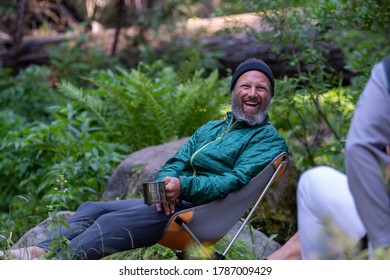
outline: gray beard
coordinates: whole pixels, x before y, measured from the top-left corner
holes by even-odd
[[[253,126],[257,125],[261,123],[266,119],[269,107],[270,107],[270,103],[267,104],[264,108],[260,108],[258,112],[254,114],[246,114],[243,109],[239,100],[236,99],[233,94],[231,105],[232,109],[232,113],[237,120],[241,120],[246,122],[247,123],[251,126]]]

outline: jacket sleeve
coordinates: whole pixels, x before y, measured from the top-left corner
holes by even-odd
[[[367,231],[368,237],[374,248],[389,246],[390,242],[390,185],[388,181],[386,184],[385,166],[390,164],[390,159],[386,152],[386,145],[390,144],[390,96],[386,86],[386,81],[384,69],[382,64],[376,64],[373,69],[370,77],[362,93],[359,98],[347,137],[346,148],[346,170],[349,186],[357,208],[358,212]]]
[[[231,192],[237,190],[248,183],[259,172],[278,155],[282,152],[288,150],[285,141],[274,127],[265,133],[261,137],[251,141],[245,151],[243,151],[232,170],[218,175],[216,174],[208,176],[179,176],[182,188],[182,194],[183,198],[195,204],[202,204],[210,202],[217,199],[226,197]]]

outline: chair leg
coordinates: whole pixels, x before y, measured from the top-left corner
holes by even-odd
[[[203,245],[193,233],[188,227],[185,221],[184,221],[178,216],[175,220],[176,223],[183,227],[186,232],[190,235],[193,240],[197,245],[200,250],[204,253],[204,255],[211,259],[212,257],[205,247]]]
[[[217,260],[223,260],[227,257],[225,257],[226,251],[230,249],[230,247],[226,250],[224,254],[221,254],[217,252],[209,252],[198,239],[188,227],[185,221],[183,221],[178,215],[174,221],[178,224],[184,228],[184,229],[191,237],[197,245],[198,247],[208,259]],[[179,252],[175,252],[176,256],[181,260],[187,259],[186,257],[186,253],[182,251],[177,251]],[[235,241],[233,240],[232,244]]]
[[[175,254],[179,261],[180,260],[186,260],[186,259],[185,255],[186,256],[185,252],[181,251],[174,251]]]
[[[175,254],[178,260],[190,260],[194,258],[191,258],[191,253],[188,251],[182,251],[176,250],[172,250]]]
[[[212,259],[213,260],[224,260],[226,259],[225,255],[221,254],[217,252],[214,252]]]

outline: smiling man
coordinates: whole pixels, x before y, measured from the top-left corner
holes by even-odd
[[[271,103],[271,98],[273,97],[275,84],[273,74],[271,70],[262,60],[252,58],[245,61],[238,66],[232,78],[231,84],[232,100],[232,113],[236,119],[245,121],[252,126],[262,123],[267,117],[267,112]]]
[[[52,252],[53,258],[64,259],[99,259],[117,252],[153,245],[161,239],[164,229],[172,214],[178,211],[226,197],[231,192],[243,187],[278,155],[288,150],[285,141],[276,128],[268,120],[267,112],[274,94],[275,81],[271,70],[261,59],[248,59],[238,66],[231,80],[232,109],[223,120],[212,120],[200,127],[174,156],[170,158],[155,176],[155,181],[165,181],[168,204],[151,206],[144,204],[143,199],[130,199],[102,202],[84,202],[67,222],[68,227],[62,227],[49,238],[32,247],[17,249],[7,252],[13,257],[24,259],[44,258],[47,252]],[[51,246],[59,235],[69,240],[67,251]]]

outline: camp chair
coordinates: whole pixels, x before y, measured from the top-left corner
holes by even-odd
[[[176,252],[180,259],[185,255],[182,253],[191,248],[198,247],[205,253],[207,258],[218,259],[224,259],[228,251],[236,240],[247,223],[270,186],[274,182],[284,173],[287,167],[288,159],[287,153],[283,152],[274,159],[257,175],[245,186],[239,190],[231,193],[226,198],[177,212],[171,217],[164,231],[159,244],[169,248]],[[222,238],[244,215],[250,208],[250,211],[242,224],[222,254],[215,252],[211,253],[206,248],[214,244]]]

